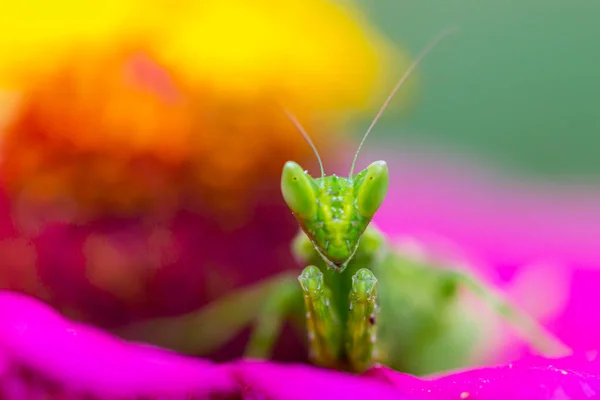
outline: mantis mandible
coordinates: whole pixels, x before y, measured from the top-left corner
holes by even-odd
[[[465,288],[480,298],[491,310],[502,317],[542,354],[556,356],[570,353],[570,349],[494,289],[470,275],[458,270],[439,268],[428,261],[411,258],[392,245],[381,231],[371,224],[371,220],[383,202],[388,188],[388,169],[385,161],[376,161],[355,175],[354,168],[360,151],[367,137],[393,97],[430,50],[450,32],[446,32],[431,42],[415,59],[393,89],[362,138],[353,160],[348,177],[326,176],[319,152],[292,113],[284,111],[312,148],[319,162],[321,177],[313,178],[297,163],[289,160],[282,170],[281,187],[284,200],[300,224],[300,231],[292,243],[292,250],[298,260],[307,266],[297,278],[286,273],[217,301],[198,312],[183,317],[157,320],[119,331],[122,336],[148,341],[184,352],[199,354],[207,353],[225,343],[244,327],[254,324],[245,355],[257,358],[269,358],[285,319],[306,331],[310,360],[321,366],[360,373],[379,361],[401,371],[424,374],[463,366],[473,340],[472,326],[464,318],[459,288]]]

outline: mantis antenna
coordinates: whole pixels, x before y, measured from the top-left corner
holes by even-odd
[[[308,134],[297,119],[291,112],[285,109],[283,111],[297,129],[308,143],[314,152],[317,158],[320,167],[321,173],[321,177],[322,179],[325,175],[323,164],[319,154],[314,144],[310,138]]]
[[[400,79],[381,107],[365,133],[358,147],[351,165],[349,177],[352,178],[355,165],[360,151],[367,137],[387,107],[394,96],[427,54],[443,39],[457,30],[455,29],[451,29],[442,33],[429,43],[418,55]]]

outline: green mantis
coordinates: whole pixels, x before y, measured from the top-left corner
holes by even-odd
[[[320,157],[314,145],[296,118],[287,111],[288,116],[313,149],[319,161],[321,176],[315,179],[291,160],[284,165],[281,180],[283,198],[299,223],[300,231],[292,243],[292,249],[299,262],[306,266],[298,277],[286,273],[227,297],[196,313],[176,319],[157,320],[120,331],[121,336],[148,341],[188,353],[203,354],[224,344],[244,327],[254,326],[245,354],[250,357],[269,358],[286,319],[305,333],[311,360],[321,366],[360,373],[379,361],[401,371],[423,374],[464,366],[477,334],[475,318],[468,318],[462,294],[465,289],[477,296],[489,310],[503,317],[543,354],[553,356],[568,354],[569,349],[495,290],[458,269],[441,268],[430,260],[411,257],[397,248],[370,222],[385,199],[388,187],[388,169],[385,161],[376,161],[355,175],[354,168],[362,145],[392,98],[430,49],[446,34],[432,42],[414,61],[388,97],[362,139],[353,160],[348,177],[326,176]]]
[[[430,312],[439,316],[438,321],[432,320],[422,328],[417,328],[411,335],[425,340],[422,346],[433,345],[437,338],[445,336],[443,320],[445,311],[455,300],[459,285],[468,286],[483,297],[493,309],[523,327],[535,342],[551,351],[562,347],[559,343],[547,338],[543,331],[500,297],[490,298],[484,294],[491,292],[473,278],[455,271],[432,270],[416,265],[411,266],[387,244],[382,234],[368,225],[385,199],[389,178],[388,168],[384,161],[376,161],[355,175],[354,167],[363,143],[392,98],[421,60],[446,34],[436,39],[416,58],[387,99],[365,134],[354,157],[348,177],[326,176],[318,152],[299,123],[292,115],[287,114],[313,148],[321,168],[321,178],[314,179],[297,164],[290,161],[284,165],[281,184],[284,199],[298,221],[301,230],[294,247],[295,254],[306,262],[316,264],[307,267],[299,277],[305,300],[309,345],[313,361],[324,366],[361,372],[377,361],[386,361],[382,352],[378,353],[377,327],[380,313],[383,321],[406,319],[401,315],[412,308],[416,315],[419,311],[419,305],[413,297],[414,304],[405,304],[392,293],[403,289],[384,284],[381,290],[381,299],[378,303],[378,276],[382,282],[402,282],[408,279],[428,295],[435,306]],[[395,338],[400,343],[404,340]]]

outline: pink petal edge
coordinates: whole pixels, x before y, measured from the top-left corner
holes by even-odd
[[[10,365],[22,366],[60,385],[68,385],[66,390],[102,396],[155,396],[164,394],[171,396],[200,395],[212,392],[232,392],[237,386],[223,366],[217,366],[207,361],[187,358],[168,351],[145,345],[125,342],[94,328],[68,321],[48,306],[28,296],[11,292],[0,292],[0,381]]]
[[[593,354],[553,360],[533,356],[507,365],[444,374],[438,377],[419,378],[396,372],[380,365],[360,377],[303,365],[285,365],[262,361],[246,360],[220,365],[179,355],[159,348],[126,342],[94,328],[66,320],[50,307],[28,296],[5,291],[0,293],[0,391],[8,400],[32,397],[31,393],[44,394],[51,398],[47,391],[36,392],[27,385],[51,382],[45,387],[52,394],[59,388],[61,398],[82,398],[65,394],[87,395],[99,399],[128,398],[199,399],[212,394],[247,399],[362,399],[366,398],[407,400],[444,399],[530,399],[534,400],[557,399],[586,399],[600,396],[600,363]],[[21,376],[14,370],[25,370],[29,373]]]
[[[262,361],[242,361],[235,366],[235,370],[242,388],[244,398],[257,399],[281,399],[292,400],[315,399],[339,400],[358,399],[381,399],[408,400],[414,398],[401,394],[389,383],[365,377],[358,377],[354,375],[297,364],[285,365]]]
[[[538,357],[529,357],[516,362],[494,367],[487,367],[446,374],[438,377],[421,379],[394,371],[384,366],[379,366],[368,371],[365,375],[393,385],[399,393],[415,400],[452,399],[470,400],[483,399],[487,400],[514,399],[549,400],[569,399],[574,400],[596,398],[600,398],[600,363],[595,359],[590,359],[584,356],[572,356],[555,360]]]

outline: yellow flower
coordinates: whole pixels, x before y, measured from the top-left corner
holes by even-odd
[[[385,76],[390,65],[389,50],[384,42],[371,31],[356,10],[347,5],[320,0],[295,0],[282,2],[274,0],[230,0],[197,2],[180,20],[161,41],[160,55],[175,68],[183,71],[190,82],[202,85],[213,82],[216,89],[225,95],[252,97],[270,91],[281,96],[288,96],[305,107],[318,110],[349,107],[354,109],[370,105],[371,95]]]
[[[77,215],[85,217],[105,213],[132,214],[158,208],[187,206],[230,217],[234,211],[249,207],[256,198],[274,188],[284,161],[309,157],[310,149],[281,111],[282,104],[295,112],[324,152],[335,139],[339,127],[335,112],[368,110],[386,78],[386,70],[392,66],[389,46],[369,29],[354,9],[322,0],[294,0],[283,2],[264,0],[240,0],[167,3],[110,0],[97,9],[69,1],[12,6],[0,19],[3,28],[18,33],[13,41],[0,34],[0,53],[21,49],[5,59],[5,87],[19,90],[20,99],[3,132],[1,175],[11,194],[24,202],[65,203],[77,205]],[[20,68],[26,60],[29,68]]]
[[[150,7],[141,8],[145,2],[134,0],[105,0],[101,5],[90,7],[89,3],[73,0],[31,0],[27,1],[4,2],[0,15],[0,83],[3,87],[18,88],[18,84],[32,72],[40,69],[40,62],[44,66],[58,61],[65,51],[74,46],[90,46],[121,38],[125,35],[137,35],[142,33],[144,28],[150,28],[155,18]],[[139,13],[142,8],[145,12]]]

